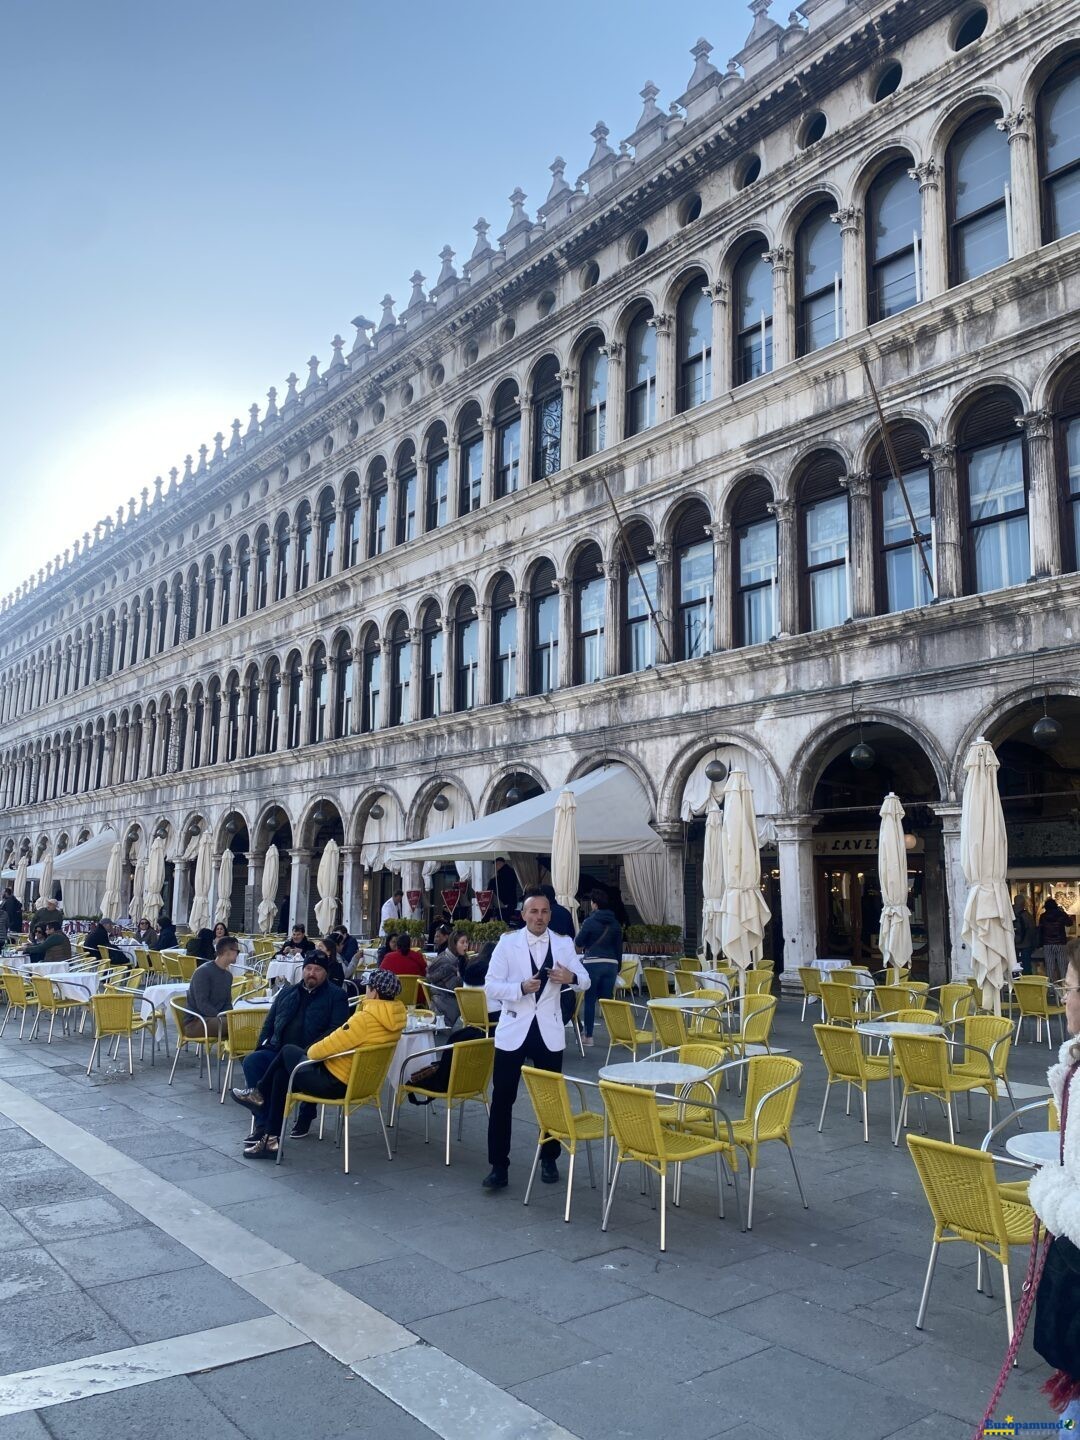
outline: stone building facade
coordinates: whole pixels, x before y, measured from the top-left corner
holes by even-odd
[[[699,40],[687,91],[665,110],[648,84],[638,125],[617,149],[599,123],[589,164],[574,187],[560,158],[535,220],[518,190],[497,242],[481,219],[472,255],[458,268],[448,245],[433,290],[418,271],[400,316],[387,295],[378,325],[357,316],[356,339],[260,410],[110,518],[6,602],[0,620],[0,841],[5,861],[62,850],[107,823],[124,839],[128,870],[154,833],[166,836],[177,917],[186,903],[193,838],[206,827],[238,857],[233,923],[253,920],[266,846],[278,843],[293,915],[309,914],[317,855],[330,834],[342,843],[345,915],[363,929],[386,884],[385,849],[617,760],[638,774],[667,847],[666,916],[697,934],[702,768],[712,755],[750,772],[762,821],[763,880],[776,917],[770,942],[788,970],[817,954],[867,955],[875,928],[873,842],[882,795],[894,788],[908,808],[915,921],[935,973],[964,968],[959,821],[965,749],[981,733],[998,745],[1018,882],[1068,886],[1080,878],[1080,630],[1080,5],[1076,1],[806,0],[783,26],[756,0],[747,45],[721,70]],[[1059,727],[1040,745],[1030,731],[1045,708]]]

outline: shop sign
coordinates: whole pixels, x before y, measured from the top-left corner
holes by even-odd
[[[839,858],[849,857],[855,859],[865,856],[876,857],[878,850],[878,834],[875,830],[867,832],[832,833],[815,836],[813,842],[815,855]],[[923,852],[924,846],[921,837],[909,836],[907,848],[909,854],[913,852]]]

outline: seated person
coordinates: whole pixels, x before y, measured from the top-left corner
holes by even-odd
[[[217,942],[213,958],[199,965],[190,981],[184,1007],[202,1018],[205,1026],[193,1015],[184,1017],[184,1034],[191,1038],[223,1036],[226,1032],[225,1012],[232,1007],[232,977],[229,967],[237,961],[238,945],[234,937],[227,937]]]
[[[233,1091],[234,1095],[247,1095],[260,1088],[272,1063],[287,1045],[304,1050],[345,1024],[350,1015],[348,999],[343,989],[329,983],[325,952],[317,948],[305,961],[300,983],[280,989],[260,1031],[258,1048],[241,1061],[247,1087],[245,1091]],[[291,1139],[308,1135],[317,1108],[304,1104],[299,1110],[291,1132]],[[265,1108],[256,1114],[255,1128],[245,1147],[245,1152],[266,1136]]]
[[[320,957],[324,962],[330,983],[336,987],[343,987],[345,979],[344,970],[338,955],[336,942],[332,933],[314,943],[314,948],[305,957],[305,962],[316,956]]]
[[[430,943],[429,948],[437,954],[445,948],[453,927],[450,923],[440,922],[433,927],[429,935]]]
[[[232,1091],[232,1098],[262,1120],[266,1133],[254,1144],[245,1144],[244,1154],[252,1158],[272,1158],[277,1155],[289,1081],[296,1066],[307,1060],[324,1062],[303,1071],[298,1079],[306,1093],[328,1099],[340,1099],[345,1095],[352,1062],[352,1050],[396,1042],[406,1027],[407,1011],[399,998],[400,982],[392,971],[376,970],[365,973],[366,997],[363,1006],[355,1010],[345,1024],[305,1050],[299,1045],[286,1044],[267,1068],[258,1087]]]
[[[483,944],[475,957],[464,965],[462,979],[465,986],[471,988],[481,988],[485,986],[489,964],[496,945],[495,941],[488,941]],[[498,1022],[502,1006],[500,1002],[488,996],[488,1017],[491,1025]]]
[[[308,937],[305,927],[301,924],[297,924],[292,927],[290,938],[284,942],[277,953],[276,958],[299,959],[306,957],[315,947],[314,942]]]
[[[88,954],[96,960],[99,958],[102,946],[106,949],[109,963],[129,968],[132,962],[128,953],[114,944],[119,934],[118,928],[103,918],[91,926],[84,938],[84,947]]]
[[[215,942],[219,939],[224,938],[229,935],[228,926],[223,922],[218,921],[215,925],[213,931],[213,937]]]
[[[454,931],[448,936],[446,945],[428,966],[426,980],[430,982],[426,989],[431,1008],[445,1020],[451,1028],[461,1018],[457,1000],[451,992],[461,985],[469,938],[462,932]]]
[[[393,944],[381,961],[381,967],[399,975],[417,975],[423,977],[427,972],[427,964],[422,952],[413,949],[410,936],[406,933],[400,933],[394,937]]]
[[[158,931],[158,950],[176,948],[179,942],[174,924],[170,918],[163,915],[160,921]]]
[[[58,962],[71,959],[72,951],[69,937],[63,932],[61,917],[57,914],[46,922],[41,940],[27,945],[24,952],[31,963],[48,962]]]
[[[215,953],[213,932],[208,928],[203,928],[189,938],[185,945],[185,953],[202,961],[208,961],[213,959]]]
[[[351,935],[345,925],[341,923],[333,933],[336,938],[338,950],[338,957],[341,962],[346,978],[352,978],[361,959],[361,955],[357,938]]]
[[[146,948],[157,950],[159,946],[159,937],[146,917],[139,921],[135,936],[136,943]]]

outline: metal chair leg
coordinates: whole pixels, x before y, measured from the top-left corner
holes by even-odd
[[[622,1158],[618,1157],[615,1162],[614,1169],[608,1191],[607,1201],[604,1209],[601,1228],[603,1232],[607,1230],[610,1212],[621,1170]]]
[[[535,1151],[524,1198],[523,1204],[527,1206],[529,1202],[542,1147],[542,1142],[538,1140],[537,1146]]]
[[[446,1105],[445,1140],[445,1165],[450,1166],[451,1133],[452,1127],[452,1106],[448,1098]],[[463,1104],[458,1108],[463,1115]]]
[[[1008,1338],[1011,1346],[1014,1332],[1014,1318],[1009,1273],[1007,1264],[1003,1262],[1002,1267],[1005,1304],[1007,1324]],[[1047,1029],[1049,1030],[1049,1023]]]
[[[566,1199],[564,1213],[564,1223],[570,1222],[570,1216],[573,1188],[574,1169],[576,1156],[576,1152],[571,1150],[568,1168]]]
[[[869,1143],[868,1124],[868,1086],[863,1088],[862,1093],[863,1128],[864,1132],[864,1142]]]
[[[794,1173],[799,1194],[803,1204],[803,1208],[808,1209],[809,1206],[804,1193],[794,1153],[793,1147],[789,1142],[786,1146]]]
[[[666,1169],[661,1169],[660,1178],[660,1248],[662,1252],[666,1250],[666,1186],[667,1180]]]
[[[379,1118],[385,1145],[387,1150],[388,1160],[393,1160],[393,1154],[390,1144],[390,1138],[382,1112],[381,1104],[376,1103],[375,1108]]]
[[[831,1082],[827,1078],[826,1088],[823,1100],[823,1103],[819,1119],[818,1131],[819,1135],[822,1131],[828,1103],[831,1093],[832,1086]]]
[[[936,1238],[933,1243],[921,1297],[920,1304],[915,1326],[918,1331],[922,1329],[928,1302],[929,1294],[937,1260],[939,1247],[939,1242]]]

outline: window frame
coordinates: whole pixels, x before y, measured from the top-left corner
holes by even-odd
[[[965,595],[993,595],[1025,583],[1030,577],[1031,513],[1030,463],[1028,442],[1022,430],[1015,428],[1010,432],[1003,426],[993,427],[975,443],[969,440],[957,444],[956,456],[962,533],[962,563]],[[970,467],[973,455],[979,451],[1010,442],[1018,443],[1021,458],[1024,506],[982,521],[971,521]],[[1028,574],[1008,585],[990,590],[982,590],[978,584],[975,538],[978,531],[1004,524],[1021,516],[1025,517],[1028,539]]]
[[[763,324],[762,313],[753,325],[739,328],[739,321],[742,317],[740,274],[744,268],[752,269],[760,264],[772,272],[764,253],[758,247],[767,243],[762,236],[750,240],[742,247],[731,269],[731,289],[733,305],[732,362],[733,389],[773,372],[775,364],[774,352],[773,275],[769,273],[769,309]],[[744,374],[744,339],[757,333],[761,352],[762,368],[755,374]],[[757,259],[751,258],[757,250]]]
[[[838,213],[835,201],[830,198],[813,205],[800,222],[795,236],[794,259],[796,337],[796,359],[811,355],[844,338],[843,247],[841,234],[833,218]],[[806,272],[809,247],[808,236],[811,224],[824,216],[828,224],[834,226],[837,265],[831,283],[819,285],[815,290],[806,290]],[[811,306],[831,293],[833,304],[833,337],[816,345],[808,345],[807,340],[812,326]]]
[[[1053,193],[1058,182],[1073,174],[1080,175],[1080,145],[1076,157],[1054,172],[1050,172],[1047,145],[1048,126],[1046,111],[1046,93],[1059,76],[1064,75],[1066,85],[1071,81],[1080,87],[1080,53],[1075,53],[1058,63],[1040,86],[1036,104],[1035,131],[1039,177],[1040,207],[1040,231],[1043,244],[1048,244],[1078,231],[1055,234]]]
[[[995,115],[992,107],[984,106],[971,114],[953,131],[946,148],[944,181],[945,191],[948,273],[949,288],[977,279],[1008,262],[1013,248],[1009,220],[1009,206],[1004,189],[1000,198],[964,216],[962,220],[957,218],[957,167],[956,156],[958,141],[969,131],[974,131],[977,121],[987,120],[989,129],[995,129],[1000,115]],[[1006,259],[975,275],[965,276],[960,275],[960,234],[998,211],[1001,213],[1005,237]],[[1011,186],[1011,161],[1007,138],[1002,136],[1007,161],[1006,172],[1009,177],[1005,183]]]
[[[702,272],[685,283],[676,306],[675,323],[676,413],[686,413],[708,402],[713,398],[712,330],[712,298],[709,292],[708,277]],[[699,292],[694,298],[692,309],[703,304],[707,323],[703,349],[695,355],[682,356],[683,340],[687,327],[684,315],[684,306],[695,289]],[[700,371],[701,398],[690,404],[687,400],[687,371],[699,365]]]
[[[916,181],[907,173],[913,162],[901,155],[886,163],[875,175],[867,188],[864,208],[865,256],[867,283],[867,310],[869,323],[873,324],[906,311],[923,300],[925,292],[925,279],[923,272],[922,198]],[[891,183],[906,183],[914,189],[919,220],[918,241],[913,230],[910,243],[875,259],[874,208],[875,193],[887,180]],[[914,297],[910,303],[885,313],[882,303],[882,272],[909,253],[912,257],[912,273],[914,280]]]

